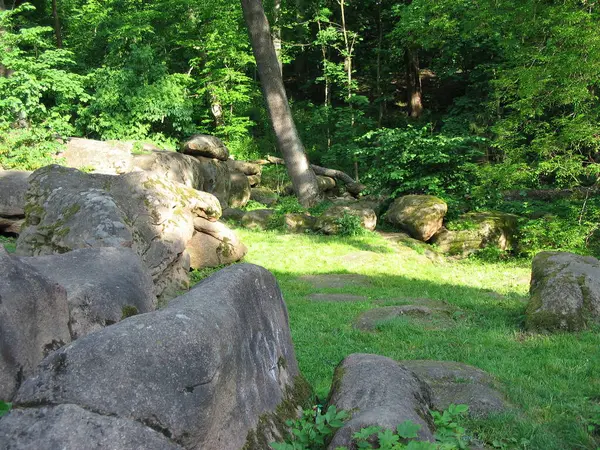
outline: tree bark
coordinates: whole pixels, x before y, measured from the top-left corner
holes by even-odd
[[[57,48],[61,49],[63,47],[61,27],[57,4],[57,0],[52,0],[52,11],[54,22],[54,28],[56,40]]]
[[[417,52],[407,48],[405,52],[406,68],[407,99],[409,115],[414,118],[417,118],[421,116],[423,112],[422,95],[422,88],[420,74],[419,61]]]
[[[302,143],[293,120],[270,31],[269,24],[261,0],[241,0],[244,18],[248,28],[263,92],[276,138],[278,147],[286,163],[286,167],[296,195],[300,203],[305,206],[310,206],[318,202],[319,194],[316,176],[311,168]]]
[[[274,22],[273,33],[273,42],[275,49],[280,70],[280,74],[283,75],[282,50],[282,40],[281,17],[281,0],[274,0],[274,5],[273,18]]]

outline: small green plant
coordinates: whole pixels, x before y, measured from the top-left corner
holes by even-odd
[[[376,426],[365,428],[354,434],[353,437],[359,449],[370,449],[377,448],[383,450],[462,450],[468,448],[468,441],[464,428],[458,425],[457,420],[468,411],[468,406],[451,404],[449,408],[441,413],[436,411],[431,412],[436,426],[435,443],[418,441],[418,432],[422,427],[410,421],[406,421],[398,425],[395,432]]]
[[[246,211],[251,211],[260,209],[264,209],[268,208],[266,205],[261,203],[254,200],[249,200],[246,204],[242,209]]]
[[[348,236],[353,237],[365,235],[367,231],[362,225],[361,218],[352,214],[344,213],[342,216],[334,221],[338,228],[338,234],[342,236]]]
[[[6,402],[0,401],[0,418],[9,413],[12,408],[12,404]]]
[[[460,220],[458,221],[450,222],[445,225],[448,230],[452,231],[473,230],[478,228],[478,224],[475,222],[468,220]]]
[[[273,450],[316,450],[325,449],[329,441],[337,429],[341,428],[348,415],[346,411],[337,411],[336,407],[332,405],[328,408],[326,412],[322,412],[320,407],[316,406],[311,410],[304,410],[301,418],[294,420],[289,420],[285,423],[291,428],[291,436],[289,442],[279,443],[276,442],[269,444]]]
[[[197,269],[192,270],[189,275],[190,281],[190,286],[194,285],[206,278],[207,278],[216,272],[226,267],[226,265],[222,265],[213,268],[209,268]]]

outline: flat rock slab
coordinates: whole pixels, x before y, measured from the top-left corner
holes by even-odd
[[[445,410],[452,404],[468,404],[470,415],[476,417],[485,417],[492,413],[499,413],[504,411],[509,407],[503,395],[498,389],[498,384],[490,374],[478,368],[457,362],[443,361],[417,360],[413,361],[401,361],[400,364],[413,372],[430,387],[433,393],[432,402],[434,409],[441,411]]]
[[[348,294],[313,294],[309,296],[309,299],[315,302],[363,302],[369,300],[367,297]]]
[[[372,284],[371,280],[368,276],[357,274],[323,274],[321,275],[306,275],[299,277],[300,280],[308,283],[313,287],[317,289],[345,289],[343,288],[358,286],[367,287]]]
[[[391,306],[373,309],[364,312],[357,317],[354,322],[354,328],[364,331],[372,331],[376,330],[377,326],[380,322],[403,316],[426,318],[430,318],[436,314],[445,313],[444,311],[435,310],[425,306],[415,305],[404,305],[402,306]]]

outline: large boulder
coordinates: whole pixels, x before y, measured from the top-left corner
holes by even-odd
[[[249,191],[249,187],[240,187],[240,183],[231,173],[228,163],[209,157],[195,156],[168,151],[162,151],[153,145],[144,143],[116,141],[96,141],[87,139],[73,138],[68,142],[66,150],[62,155],[66,160],[66,165],[83,171],[104,174],[122,174],[140,170],[152,172],[159,177],[163,177],[171,181],[180,183],[194,189],[210,193],[216,196],[224,207],[230,204],[241,206],[248,200],[240,200],[240,191],[244,191],[243,195],[250,195],[244,192]]]
[[[85,248],[62,254],[21,258],[22,262],[29,264],[46,277],[60,284],[66,289],[69,308],[71,338],[76,339],[115,323],[131,315],[153,311],[157,305],[152,279],[143,266],[139,256],[129,248]]]
[[[9,218],[16,220],[23,218],[25,214],[25,197],[28,187],[28,178],[32,172],[20,171],[10,171],[0,171],[0,217]]]
[[[284,215],[284,226],[287,231],[293,233],[304,233],[311,230],[315,227],[316,222],[316,218],[308,214],[302,213],[289,213]]]
[[[35,256],[63,253],[80,248],[123,247],[131,248],[139,255],[154,281],[156,295],[164,299],[173,298],[175,294],[188,287],[189,256],[185,251],[186,243],[192,238],[194,231],[193,219],[199,217],[215,220],[221,215],[220,203],[214,196],[159,177],[152,172],[134,172],[117,176],[94,174],[86,174],[76,170],[57,166],[49,166],[36,171],[30,178],[30,187],[27,197],[27,218],[17,242],[17,253],[22,256]]]
[[[251,191],[249,178],[242,173],[235,171],[230,171],[230,188],[227,205],[231,208],[239,208],[245,206],[251,198]]]
[[[299,371],[292,344],[286,307],[275,279],[267,270],[253,265],[241,264],[226,268],[200,283],[186,294],[173,301],[165,308],[151,313],[135,316],[78,340],[48,356],[40,365],[35,375],[25,381],[16,396],[15,405],[19,408],[43,405],[74,405],[106,416],[131,420],[160,431],[174,442],[187,449],[226,450],[241,449],[247,442],[250,448],[267,448],[267,443],[282,437],[282,424],[294,415],[309,393]],[[72,427],[88,427],[86,420]],[[4,418],[0,423],[0,431],[4,428]],[[20,433],[12,432],[17,440]],[[26,422],[21,430],[26,433]]]
[[[179,183],[194,189],[212,194],[218,198],[223,207],[229,204],[231,183],[231,176],[227,165],[220,161],[201,157],[195,158],[191,156],[179,153],[166,151],[155,151],[147,154],[135,155],[133,162],[135,169],[151,172],[160,178]]]
[[[432,389],[432,406],[434,410],[443,411],[449,408],[451,404],[469,406],[469,414],[474,417],[482,417],[503,412],[507,409],[507,403],[494,378],[481,369],[469,365],[450,361],[411,360],[407,361],[400,361],[400,364],[412,371]]]
[[[207,135],[199,134],[192,137],[182,144],[181,151],[186,154],[197,156],[217,159],[223,161],[227,161],[229,157],[229,151],[222,141],[218,137]]]
[[[246,255],[247,251],[246,247],[237,237],[235,233],[224,224],[220,222],[212,222],[206,219],[200,218],[194,219],[194,227],[198,231],[188,243],[186,248],[190,256],[190,260],[191,268],[195,269],[210,268],[232,263],[240,260]]]
[[[341,205],[333,206],[324,211],[317,219],[314,228],[322,233],[331,235],[339,233],[341,228],[340,222],[346,215],[358,217],[360,220],[360,225],[367,230],[372,231],[375,229],[377,222],[377,217],[374,211],[370,208],[363,206],[358,202],[343,206]]]
[[[431,392],[428,386],[421,381],[410,371],[394,360],[379,355],[363,354],[352,354],[344,359],[336,369],[328,403],[346,411],[352,411],[352,418],[338,430],[329,446],[331,450],[343,446],[356,450],[356,446],[352,441],[352,435],[364,428],[371,426],[379,426],[386,429],[395,430],[398,425],[406,421],[410,421],[421,426],[419,433],[419,440],[433,441],[433,420],[429,412],[431,405]]]
[[[46,278],[34,268],[11,256],[0,245],[0,401],[10,401],[24,378],[28,377],[36,366],[48,353],[71,341],[68,324],[69,316],[66,291],[62,286]]]
[[[227,164],[232,171],[237,171],[242,173],[247,176],[261,175],[262,170],[262,166],[259,164],[246,161],[228,159]]]
[[[442,200],[434,196],[426,195],[407,195],[396,199],[392,204],[384,218],[390,223],[397,226],[406,231],[415,238],[425,242],[427,241],[441,229],[444,217],[447,211],[447,204]]]
[[[268,229],[275,210],[269,209],[259,209],[255,210],[249,211],[245,213],[241,220],[241,225],[246,228],[253,230],[263,230]]]
[[[491,246],[506,251],[516,246],[515,236],[517,232],[518,217],[511,214],[495,212],[474,212],[462,215],[453,224],[454,230],[442,228],[431,240],[441,252],[456,256],[467,256],[481,249]]]
[[[252,188],[251,193],[250,199],[257,202],[269,207],[273,206],[277,202],[279,197],[277,193],[270,189],[262,187]]]
[[[594,323],[600,323],[600,260],[590,256],[582,256],[565,252],[541,252],[534,257],[532,264],[532,273],[530,291],[530,299],[526,312],[526,324],[529,329],[538,330],[561,330],[574,331],[581,330]]]
[[[65,161],[67,166],[86,171],[93,171],[97,173],[110,174],[117,174],[130,172],[133,167],[133,152],[135,145],[133,142],[112,141],[102,141],[80,138],[70,138],[67,142],[65,149],[60,155]],[[151,149],[146,144],[147,151]]]
[[[60,449],[69,450],[92,449],[130,450],[172,450],[183,449],[160,432],[140,423],[127,418],[106,416],[86,410],[78,406],[66,404],[55,406],[48,406],[14,411],[0,422],[0,443],[12,450],[53,450]]]

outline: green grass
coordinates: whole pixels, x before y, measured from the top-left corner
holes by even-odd
[[[7,251],[8,252],[13,254],[16,250],[16,239],[14,238],[6,237],[4,236],[0,236],[0,245],[3,245]]]
[[[389,243],[377,235],[344,238],[313,235],[287,235],[276,232],[253,232],[239,229],[239,237],[250,249],[245,261],[263,266],[273,272],[278,279],[289,309],[292,334],[301,370],[321,398],[327,395],[335,366],[347,355],[357,352],[381,354],[396,359],[433,359],[458,361],[476,366],[494,375],[501,383],[514,411],[486,420],[472,421],[468,426],[487,442],[495,441],[504,448],[551,449],[595,449],[600,445],[585,427],[600,399],[600,334],[598,329],[572,334],[561,333],[549,335],[527,333],[522,327],[530,276],[530,260],[493,263],[471,260],[435,264],[413,250]],[[410,303],[410,298],[424,298],[446,302],[459,311],[449,323],[431,327],[425,323],[404,318],[395,319],[380,325],[375,333],[362,332],[352,328],[352,321],[358,314],[381,304]],[[299,277],[306,274],[328,274],[343,273],[367,275],[371,281],[370,286],[350,286],[340,289],[317,289]],[[312,303],[307,296],[317,293],[344,293],[365,296],[367,300],[354,303]]]

